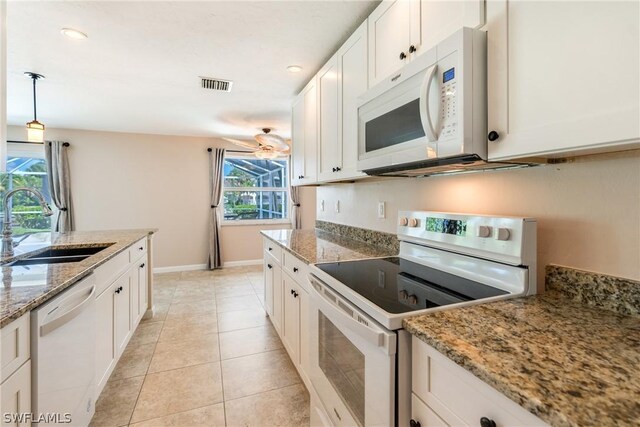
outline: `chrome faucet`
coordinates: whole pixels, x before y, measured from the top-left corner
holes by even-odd
[[[20,187],[7,192],[4,198],[4,209],[2,245],[1,256],[4,257],[9,257],[14,255],[14,248],[18,244],[13,242],[12,233],[13,233],[12,228],[11,214],[8,203],[11,197],[18,192],[24,191],[25,192],[30,193],[37,198],[42,208],[44,216],[49,216],[53,215],[53,212],[45,200],[43,195],[36,189],[25,187]]]

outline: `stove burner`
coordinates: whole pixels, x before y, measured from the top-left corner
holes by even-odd
[[[448,273],[418,264],[399,257],[372,259],[322,264],[315,265],[320,269],[387,312],[397,314],[497,296],[507,294],[508,292]]]

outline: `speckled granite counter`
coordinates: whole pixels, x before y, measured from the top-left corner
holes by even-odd
[[[290,251],[296,256],[307,263],[317,263],[343,261],[349,260],[397,255],[397,251],[390,248],[370,245],[366,243],[343,237],[321,230],[262,230],[262,234]]]
[[[17,252],[15,257],[1,259],[2,264],[42,252],[49,248],[95,247],[110,244],[110,246],[80,262],[70,263],[52,264],[41,266],[32,265],[28,268],[2,266],[3,283],[0,289],[0,328],[50,299],[92,272],[97,267],[110,259],[144,237],[157,231],[153,229],[132,230],[83,232],[74,232],[63,234],[42,233],[31,237],[18,247],[23,250]]]
[[[621,425],[640,425],[640,318],[591,307],[568,298],[562,292],[552,291],[544,295],[520,298],[423,315],[405,320],[404,325],[407,330],[514,401],[553,426]]]

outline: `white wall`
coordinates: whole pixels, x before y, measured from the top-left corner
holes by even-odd
[[[70,142],[70,168],[77,230],[98,230],[154,227],[160,230],[155,239],[155,267],[166,267],[205,264],[208,258],[207,229],[209,209],[208,147],[223,146],[225,142],[210,138],[151,135],[47,128],[46,139],[57,139]],[[222,232],[223,262],[234,262],[261,258],[259,230],[265,228],[288,228],[287,225],[257,226],[224,226]],[[303,208],[303,227],[312,227],[315,215],[314,188],[304,190],[307,210]],[[21,127],[9,126],[9,139],[24,140],[26,131]]]
[[[0,1],[0,172],[4,172],[6,167],[6,139],[7,93],[7,67],[6,58],[7,38],[6,5],[6,1]]]
[[[538,221],[538,277],[542,279],[544,266],[551,263],[634,279],[640,279],[640,150],[619,153],[579,158],[573,163],[518,170],[416,179],[404,178],[388,178],[381,180],[321,187],[317,189],[318,219],[392,233],[396,232],[397,210],[425,210],[536,217]],[[376,213],[377,201],[387,201],[387,219],[378,219]],[[341,206],[340,213],[335,213],[333,207],[338,199]],[[325,200],[325,212],[319,210],[320,200]]]

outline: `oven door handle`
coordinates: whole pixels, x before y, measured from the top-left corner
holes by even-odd
[[[420,89],[420,115],[425,133],[429,142],[436,142],[438,138],[434,127],[431,118],[429,103],[430,94],[432,81],[436,74],[437,68],[437,64],[435,64],[428,69]],[[439,115],[440,105],[438,101],[438,113]]]
[[[334,302],[325,296],[322,292],[317,289],[313,281],[311,288],[315,296],[314,301],[324,313],[330,316],[330,320],[335,323],[353,331],[353,332],[362,337],[368,342],[372,343],[378,347],[382,347],[386,349],[387,354],[391,355],[395,353],[395,346],[391,346],[389,340],[384,340],[388,333],[375,325],[370,320],[368,326],[360,322],[348,314]],[[355,309],[353,313],[359,313]],[[360,317],[364,318],[364,315]]]

